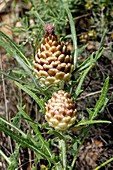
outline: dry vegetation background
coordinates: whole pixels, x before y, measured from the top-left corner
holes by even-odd
[[[85,10],[80,10],[80,14],[79,12],[78,15],[74,16],[75,20],[75,25],[77,30],[78,46],[80,47],[87,43],[88,45],[86,48],[79,56],[78,60],[78,64],[80,63],[92,53],[90,52],[97,51],[102,34],[106,25],[108,31],[105,37],[104,45],[104,51],[102,55],[94,67],[87,76],[83,85],[83,89],[85,90],[82,94],[77,100],[78,104],[78,112],[87,117],[86,107],[93,107],[99,96],[105,79],[108,76],[110,76],[110,81],[108,95],[109,100],[105,109],[101,114],[100,118],[105,120],[109,120],[113,122],[113,8],[113,4],[110,0],[108,4],[100,10],[101,11],[96,11],[96,7],[91,7],[91,4],[84,1],[84,4],[86,8]],[[108,125],[104,124],[96,124],[98,125],[93,125],[87,138],[84,144],[81,148],[78,157],[76,165],[76,170],[90,170],[99,165],[113,156],[113,124]],[[16,1],[10,0],[0,0],[0,30],[2,31],[12,39],[18,44],[25,42],[26,34],[20,36],[18,30],[16,33],[15,28],[21,27],[20,17],[25,16],[25,13],[31,9],[31,5],[28,1],[20,0]],[[0,75],[0,79],[4,79],[0,83],[0,114],[9,120],[17,113],[17,105],[21,97],[22,101],[21,102],[26,105],[26,112],[34,119],[34,114],[35,108],[33,100],[25,93],[21,93],[19,89],[15,85],[12,81],[5,79],[3,75]],[[9,70],[17,67],[17,64],[13,57],[7,56],[6,51],[0,46],[0,64],[1,70]],[[19,158],[20,170],[30,170],[33,158],[33,153],[29,150],[25,149],[21,149]],[[4,151],[8,157],[15,146],[15,142],[11,138],[6,136],[3,132],[0,132],[0,148]],[[27,57],[33,57],[33,46],[31,38],[30,40],[31,43],[25,43],[25,53]],[[0,170],[7,170],[7,165],[4,160],[0,156]],[[113,170],[113,162],[105,166],[102,170]],[[91,14],[93,19],[93,25],[89,20]],[[27,125],[23,123],[23,127],[27,130]],[[106,10],[108,10],[109,16],[105,16],[106,14]],[[82,3],[77,7],[82,9]],[[69,32],[69,28],[67,26],[67,33]],[[73,48],[71,44],[70,44],[69,48]],[[30,21],[32,25],[32,18]],[[96,17],[97,12],[99,13]]]

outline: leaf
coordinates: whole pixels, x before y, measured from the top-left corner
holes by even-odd
[[[83,61],[77,69],[78,73],[79,72],[83,71],[87,68],[92,64],[93,64],[95,60],[94,59],[94,53],[92,53],[90,57],[86,58],[85,61]]]
[[[80,74],[79,81],[78,86],[77,86],[75,94],[76,94],[75,97],[76,99],[81,92],[82,92],[81,88],[84,80],[90,70],[93,66],[94,64],[101,55],[103,51],[103,48],[100,48],[98,53],[98,57],[96,53],[95,56],[93,52],[92,55],[83,62],[78,69],[78,73],[79,71],[81,75]]]
[[[19,126],[21,119],[22,116],[21,115],[18,111],[15,116],[11,119],[13,126],[14,124],[17,128]]]
[[[7,134],[8,135],[15,140],[24,147],[30,148],[31,150],[35,152],[37,156],[39,155],[44,159],[48,160],[49,162],[54,163],[54,159],[50,158],[46,153],[43,153],[41,149],[37,148],[37,146],[33,143],[32,139],[30,140],[29,138],[29,140],[21,136],[9,129],[4,125],[2,123],[2,126],[0,121],[0,130]]]
[[[14,125],[12,124],[14,123],[9,122],[4,118],[1,116],[0,117],[0,124],[1,122],[0,126],[1,126],[5,124],[9,126],[14,129],[25,138],[26,138],[26,134],[22,131],[20,130],[22,129],[20,129]]]
[[[7,72],[3,71],[0,70],[0,74],[2,74],[8,78],[12,80],[16,81],[22,84],[25,84],[28,89],[32,89],[34,91],[39,94],[42,94],[41,91],[40,91],[36,88],[34,83],[32,81],[28,81],[27,78],[21,77],[23,78],[16,76],[18,75],[14,75],[17,74],[13,72],[15,71],[11,70]],[[1,79],[0,79],[1,81],[3,80]]]
[[[27,75],[29,75],[33,81],[33,82],[37,88],[40,92],[43,92],[39,84],[37,83],[39,82],[36,82],[35,78],[31,70],[32,70],[32,66],[31,65],[27,59],[24,55],[20,50],[19,48],[14,41],[13,41],[6,35],[2,32],[0,30],[0,37],[1,35],[0,44],[1,46],[6,49],[7,52],[13,57],[14,57],[24,70],[26,71]]]
[[[12,153],[9,159],[11,162],[12,163],[8,166],[7,170],[12,170],[18,168],[18,158],[20,145],[16,144],[16,148],[14,152],[15,153]]]
[[[23,75],[21,76],[26,77],[27,73],[22,69],[18,68],[20,69],[13,69],[12,72],[18,75]]]
[[[10,166],[11,162],[10,160],[2,150],[0,150],[0,157],[1,155]]]
[[[20,83],[24,83],[26,82],[21,79],[17,78],[17,76],[13,74],[11,70],[7,72],[0,70],[0,74],[2,74],[9,78],[9,79],[20,82]]]
[[[24,55],[20,50],[19,48],[13,40],[12,40],[6,35],[2,32],[0,30],[0,36],[2,37],[1,41],[3,42],[5,43],[4,44],[0,43],[2,47],[3,45],[3,48],[5,44],[5,50],[6,48],[8,52],[9,50],[10,52],[10,48],[13,47],[12,48],[14,51],[15,54],[15,50],[16,51],[18,55],[19,55],[21,59],[23,59],[28,66],[29,67],[31,68],[31,65],[28,61]],[[7,41],[8,43],[5,42],[5,41],[3,41],[3,37],[6,41],[7,39]],[[9,42],[10,45],[11,46],[9,46],[8,45]],[[9,49],[8,47],[10,47]],[[13,52],[13,51],[12,50],[12,52]]]
[[[81,88],[84,80],[87,74],[92,67],[92,65],[90,66],[81,74],[79,83],[76,89],[75,95],[76,93],[76,99],[81,92],[82,92]]]
[[[45,107],[43,102],[39,97],[38,99],[37,95],[34,94],[36,93],[34,93],[25,86],[17,82],[15,82],[16,85],[28,94],[37,102],[41,109],[44,114],[45,112]]]
[[[37,124],[31,121],[33,120],[27,115],[29,114],[25,114],[27,113],[22,110],[24,109],[18,106],[19,113],[28,121],[29,121],[29,125],[31,126],[34,131],[36,135],[36,138],[40,139],[39,140],[40,147],[42,145],[43,145],[43,149],[44,149],[47,154],[48,152],[48,156],[49,154],[52,158],[52,154],[49,147],[48,148],[48,143],[46,142],[42,136],[42,135],[38,128],[38,122]]]
[[[110,124],[111,122],[112,121],[102,120],[83,120],[85,121],[81,121],[75,126],[73,127],[75,128],[81,126],[95,124],[102,123],[106,123]]]
[[[89,118],[90,120],[93,114],[93,111],[91,109],[87,108],[86,109],[89,115]]]
[[[94,111],[92,116],[91,119],[93,119],[97,116],[99,112],[105,104],[106,100],[107,93],[108,89],[109,81],[109,77],[107,77],[104,83],[102,90],[101,95],[99,99],[96,103],[95,108],[94,106]]]
[[[74,70],[76,68],[78,55],[77,39],[76,31],[75,27],[75,23],[74,22],[73,17],[69,8],[68,7],[68,3],[67,2],[63,0],[65,10],[66,10],[69,20],[71,31],[73,41],[74,49]]]
[[[64,170],[64,167],[63,169],[62,165],[60,161],[56,163],[55,166],[52,167],[52,170]]]
[[[13,50],[10,45],[6,43],[3,39],[0,39],[0,45],[12,56],[15,54]]]

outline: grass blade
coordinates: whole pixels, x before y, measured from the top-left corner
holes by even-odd
[[[67,4],[66,0],[62,0],[64,4],[64,7],[67,13],[69,20],[71,30],[73,43],[74,47],[74,70],[76,68],[78,55],[77,41],[77,37],[76,33],[75,24],[73,20],[73,19],[70,9],[68,7],[68,2]]]

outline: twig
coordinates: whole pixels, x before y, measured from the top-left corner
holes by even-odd
[[[82,100],[80,99],[85,99],[87,97],[92,96],[98,94],[102,92],[102,90],[100,90],[98,91],[92,92],[82,96],[77,99],[77,101]],[[113,87],[111,87],[107,90],[113,90]]]
[[[6,119],[8,120],[9,119],[8,112],[7,101],[6,94],[5,83],[4,79],[4,75],[2,73],[2,79],[3,85],[3,89],[4,101],[5,107]],[[0,58],[0,66],[1,70],[3,70],[2,61],[2,55]]]
[[[78,16],[72,19],[77,20],[91,15],[89,14],[84,14],[80,16]]]
[[[6,90],[5,84],[4,75],[2,74],[3,90],[4,100],[5,108],[5,112],[6,120],[9,120],[9,116],[7,103]],[[8,145],[10,146],[11,150],[11,152],[13,152],[11,143],[11,139],[9,135],[8,138]],[[0,56],[0,66],[1,70],[3,70],[2,61],[2,56]]]

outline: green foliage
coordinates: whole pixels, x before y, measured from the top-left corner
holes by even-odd
[[[39,156],[47,160],[52,163],[55,161],[52,158],[52,154],[51,157],[47,153],[46,151],[46,154],[43,150],[42,152],[42,148],[45,148],[41,146],[43,145],[42,141],[38,143],[42,145],[39,147],[41,147],[40,149],[35,142],[35,140],[32,140],[29,135],[30,134],[26,134],[21,131],[21,130],[11,123],[10,123],[4,119],[0,116],[0,121],[5,123],[4,126],[1,122],[0,125],[0,130],[3,131],[12,138],[14,139],[20,144],[24,147],[30,148],[35,153],[38,158]],[[16,130],[16,132],[14,132],[5,126],[8,125]]]
[[[12,153],[9,159],[11,163],[8,167],[7,170],[12,170],[18,168],[18,161],[19,149],[20,147],[17,143],[16,148],[13,154]]]
[[[107,94],[109,81],[109,77],[107,78],[106,78],[102,91],[101,95],[99,99],[96,103],[95,108],[94,106],[94,111],[93,112],[90,110],[88,110],[90,120],[91,119],[92,120],[98,116],[98,114],[103,106],[104,106],[105,101],[106,103],[106,98]]]
[[[45,108],[44,103],[44,101],[40,100],[42,99],[39,99],[37,95],[34,94],[36,93],[34,93],[25,86],[24,86],[17,82],[15,82],[17,86],[27,93],[30,95],[28,96],[31,96],[36,102],[40,107],[42,110],[41,109],[42,113],[45,113],[45,109],[43,108]]]
[[[16,146],[14,153],[11,154],[10,157],[7,157],[0,149],[0,155],[3,156],[9,165],[7,169],[8,170],[13,170],[17,168],[18,168],[18,161],[19,149],[20,147],[17,143]]]
[[[77,99],[79,95],[83,92],[82,87],[85,79],[90,71],[101,56],[103,52],[102,44],[105,36],[105,31],[100,43],[100,46],[97,52],[93,53],[84,61],[79,65],[77,65],[77,58],[80,50],[83,50],[87,45],[84,46],[80,49],[78,49],[77,44],[77,40],[76,31],[72,14],[75,10],[73,12],[72,8],[73,4],[79,4],[83,1],[76,0],[78,1],[68,1],[64,0],[60,1],[48,1],[48,4],[44,1],[40,0],[38,2],[35,0],[25,1],[26,3],[31,3],[32,7],[30,11],[26,12],[26,16],[20,19],[22,26],[14,29],[14,31],[20,33],[21,37],[23,33],[26,33],[26,40],[20,46],[18,45],[6,35],[2,32],[0,32],[0,44],[7,52],[11,56],[17,61],[18,67],[7,72],[0,70],[0,74],[2,74],[7,78],[13,80],[18,87],[32,98],[39,107],[41,113],[43,113],[42,116],[44,116],[45,112],[45,102],[57,88],[49,87],[42,87],[38,79],[34,76],[33,72],[33,68],[32,61],[26,57],[22,49],[27,42],[32,43],[35,52],[37,46],[37,42],[40,42],[43,34],[44,34],[44,27],[47,22],[54,24],[56,29],[56,33],[61,35],[65,31],[65,27],[68,26],[68,21],[69,21],[71,32],[71,36],[67,35],[68,38],[71,37],[73,42],[74,48],[73,52],[75,70],[73,74],[74,79],[71,80],[66,87],[67,91],[69,91],[75,100]],[[8,169],[10,170],[14,169],[11,167],[17,168],[18,164],[17,159],[20,147],[30,148],[36,156],[37,161],[39,162],[43,159],[48,161],[47,168],[54,170],[73,170],[76,162],[78,152],[84,141],[92,125],[96,123],[106,123],[108,124],[112,122],[105,120],[98,120],[99,115],[106,105],[108,100],[107,96],[109,81],[109,76],[105,80],[100,96],[94,107],[95,108],[86,108],[89,115],[87,120],[83,118],[80,121],[76,122],[74,126],[68,130],[73,131],[79,130],[78,135],[69,134],[66,132],[61,132],[54,130],[48,126],[45,122],[41,123],[33,121],[29,115],[25,111],[25,107],[17,106],[19,112],[13,117],[12,122],[9,122],[4,118],[0,116],[0,131],[2,131],[8,135],[17,142],[17,146],[13,154],[8,159],[1,151],[2,155],[9,165]],[[24,120],[28,124],[30,128],[27,133],[23,132],[21,128],[21,120]],[[52,150],[56,143],[60,145],[59,146],[58,150],[59,155],[56,154],[54,150]],[[72,155],[72,162],[68,162],[67,155]],[[29,24],[30,19],[33,19],[34,23],[33,26]],[[53,135],[51,139],[46,138],[47,135]],[[76,73],[80,74],[79,78],[76,78]],[[85,4],[89,1],[84,1]],[[35,169],[34,164],[32,169]],[[30,133],[32,129],[33,133]],[[63,85],[61,85],[61,86],[63,89]],[[39,97],[41,94],[41,98]],[[90,2],[93,3],[93,1]]]

